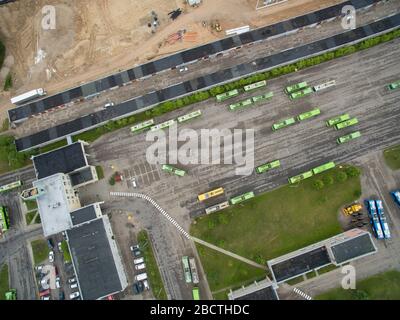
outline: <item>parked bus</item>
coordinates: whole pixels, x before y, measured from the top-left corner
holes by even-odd
[[[294,92],[288,97],[292,100],[296,100],[295,99],[301,98],[309,94],[313,93],[313,89],[310,87],[308,87],[304,89],[299,91]]]
[[[215,197],[224,193],[224,189],[221,187],[216,189],[205,193],[198,196],[198,199],[200,202],[206,200],[210,198]]]
[[[237,103],[231,104],[229,105],[229,109],[232,111],[236,110],[236,109],[249,106],[253,104],[253,102],[251,98],[247,99],[243,101]]]
[[[131,126],[131,133],[136,133],[146,129],[154,124],[154,120],[152,119],[146,121],[133,126],[132,128]]]
[[[337,124],[345,121],[350,119],[350,115],[348,114],[345,114],[338,116],[334,118],[330,119],[327,122],[326,120],[326,125],[329,127],[333,126]]]
[[[291,118],[287,119],[275,124],[272,126],[272,130],[275,131],[283,128],[293,124],[296,122],[295,118]]]
[[[391,193],[393,197],[395,202],[400,206],[400,190],[398,190],[391,192]]]
[[[340,130],[347,127],[354,125],[358,123],[358,119],[357,118],[353,118],[346,121],[342,122],[341,122],[335,125],[335,129],[338,130]]]
[[[254,104],[255,103],[265,101],[271,99],[273,96],[274,95],[273,92],[271,92],[261,95],[255,96],[251,98]]]
[[[194,300],[200,300],[199,289],[198,287],[194,287],[192,291],[193,299]]]
[[[257,167],[256,170],[256,172],[260,174],[268,171],[272,169],[280,167],[280,160],[277,160],[270,162]]]
[[[296,176],[292,177],[288,179],[290,184],[293,184],[301,181],[305,179],[309,178],[313,176],[313,172],[312,171],[308,171],[306,172],[305,172]]]
[[[7,192],[19,187],[22,186],[22,181],[18,180],[20,181],[16,181],[0,187],[0,193]]]
[[[174,120],[171,120],[164,122],[160,124],[150,127],[151,132],[152,131],[156,131],[158,130],[167,128],[175,124],[177,122]]]
[[[219,211],[224,209],[230,206],[228,201],[226,201],[218,204],[205,209],[206,214],[211,214],[211,213]]]
[[[369,213],[370,217],[370,221],[374,231],[375,235],[378,239],[383,239],[384,237],[383,233],[379,220],[377,213],[377,211],[375,201],[371,200],[366,200],[365,203]]]
[[[384,236],[384,238],[388,239],[391,238],[391,234],[389,228],[386,217],[384,213],[383,203],[382,200],[375,200],[377,211],[378,216],[382,229]]]
[[[239,95],[239,91],[236,89],[235,89],[228,92],[216,95],[216,98],[217,102],[222,102],[228,99],[235,97]]]
[[[316,108],[316,109],[311,110],[307,112],[301,114],[296,118],[300,121],[304,121],[303,120],[309,119],[318,115],[321,113],[320,109]]]
[[[354,132],[344,136],[338,138],[337,141],[338,144],[342,144],[357,138],[361,137],[361,135],[360,131],[355,131],[357,132]]]
[[[312,170],[313,174],[315,175],[323,172],[333,168],[336,166],[334,162],[329,162],[325,164],[324,164],[313,169]]]
[[[180,123],[188,121],[197,117],[201,116],[202,114],[201,110],[198,110],[193,112],[180,117],[178,117],[178,122]]]
[[[163,166],[162,164],[162,170],[167,172],[172,173],[178,176],[183,177],[186,173],[185,171],[174,167],[173,166],[164,164]]]
[[[190,270],[189,262],[189,258],[187,256],[183,256],[182,259],[182,263],[184,271],[185,279],[186,283],[191,283],[192,281],[192,276]]]
[[[249,91],[255,90],[259,88],[263,87],[267,85],[267,82],[264,80],[251,84],[247,85],[243,87],[244,91],[248,92]]]
[[[400,80],[397,81],[392,83],[387,86],[388,90],[394,90],[400,88]]]
[[[308,87],[308,86],[307,82],[302,82],[300,83],[286,87],[284,91],[288,94],[290,94],[296,91],[298,91]]]
[[[319,85],[314,86],[313,89],[316,92],[323,90],[336,85],[336,81],[335,80],[331,80],[331,81],[326,82]]]
[[[195,259],[192,257],[193,258],[189,258],[189,264],[192,277],[192,281],[194,284],[198,284],[199,282],[199,278],[196,265]]]
[[[230,203],[233,205],[243,202],[256,196],[254,194],[253,192],[249,192],[239,196],[235,197],[231,199],[230,198]]]
[[[5,232],[9,230],[10,225],[9,214],[6,206],[0,206],[0,236],[4,234]]]

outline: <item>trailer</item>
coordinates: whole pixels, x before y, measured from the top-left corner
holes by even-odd
[[[195,284],[198,284],[199,282],[199,278],[196,265],[195,259],[192,257],[190,258],[189,259],[189,264],[192,278],[192,282]]]
[[[11,98],[11,103],[17,105],[23,104],[23,103],[37,98],[46,95],[46,91],[42,88],[38,88],[40,89],[35,89],[28,92],[22,94],[18,96]]]

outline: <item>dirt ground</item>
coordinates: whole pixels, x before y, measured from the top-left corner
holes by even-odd
[[[0,72],[0,84],[10,69],[13,75],[14,87],[10,92],[0,92],[0,122],[6,115],[6,110],[12,107],[9,101],[10,97],[33,88],[44,87],[51,94],[126,68],[188,48],[200,45],[226,36],[225,30],[247,25],[253,28],[273,23],[339,3],[344,0],[292,0],[261,10],[255,10],[257,0],[206,0],[197,8],[190,7],[182,0],[169,1],[161,0],[140,1],[136,0],[88,0],[84,1],[50,0],[38,0],[34,1],[19,1],[0,7],[0,37],[7,47],[6,69]],[[56,9],[56,30],[42,30],[41,23],[44,16],[41,9],[46,5],[53,5]],[[167,42],[170,35],[185,29],[187,36],[175,42]],[[151,14],[152,10],[157,14],[159,25],[153,34],[148,24],[152,21]],[[180,7],[183,12],[174,22],[169,18],[168,13]],[[223,30],[218,32],[212,28],[214,22],[219,22]]]

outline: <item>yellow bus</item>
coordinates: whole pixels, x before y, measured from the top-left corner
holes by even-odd
[[[198,196],[198,199],[200,202],[208,199],[212,197],[214,197],[220,195],[224,193],[224,190],[221,186],[220,188],[207,192]]]

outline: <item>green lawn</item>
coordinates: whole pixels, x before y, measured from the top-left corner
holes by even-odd
[[[384,156],[386,164],[393,170],[397,170],[400,169],[400,145],[385,149],[384,152]]]
[[[315,178],[308,179],[296,186],[285,186],[273,191],[258,196],[240,205],[231,207],[221,212],[198,218],[191,228],[191,234],[199,238],[262,264],[268,260],[330,237],[342,232],[338,219],[339,209],[343,204],[352,202],[361,195],[360,177],[349,177],[343,182],[337,182],[338,173],[346,170],[337,168],[317,176],[321,181],[327,176],[332,176],[336,181],[331,185],[326,185],[320,190],[315,189],[314,185]],[[233,285],[235,281],[250,279],[252,275],[246,276],[237,274],[241,270],[225,268],[228,260],[225,256],[217,257],[213,255],[202,256],[202,263],[206,266],[211,289],[213,291]],[[210,279],[210,273],[214,279]]]
[[[159,300],[167,300],[167,296],[158,266],[156,262],[150,240],[148,236],[146,231],[142,230],[138,235],[138,239],[139,245],[143,255],[146,266],[146,272],[148,276],[149,284],[156,299]]]
[[[215,299],[227,299],[227,294],[230,288],[234,289],[239,288],[245,283],[250,283],[256,280],[265,279],[268,271],[257,268],[251,266],[236,259],[232,258],[201,245],[196,244],[197,249],[202,262],[203,268],[208,280],[209,285]]]
[[[0,269],[0,300],[5,300],[5,293],[9,291],[9,284],[8,269],[8,265],[4,264],[6,265],[1,266]]]
[[[25,217],[26,217],[26,222],[28,226],[32,221],[32,220],[35,216],[37,212],[36,209],[35,211],[31,211],[27,213]]]
[[[39,239],[41,240],[36,240],[31,242],[32,249],[33,253],[34,261],[35,265],[37,265],[45,261],[48,257],[49,249],[46,240],[43,240]]]
[[[28,211],[30,211],[36,209],[37,209],[37,204],[36,200],[32,200],[28,201],[25,201],[25,205],[26,205]]]
[[[62,247],[63,252],[64,262],[68,263],[71,262],[71,257],[68,245],[66,241],[64,240],[63,240],[61,245]]]
[[[96,172],[99,180],[103,179],[104,177],[104,171],[102,167],[103,166],[98,165],[97,167],[96,165]]]
[[[400,300],[400,271],[388,271],[357,282],[355,290],[346,290],[339,288],[329,291],[314,298],[318,300]]]

